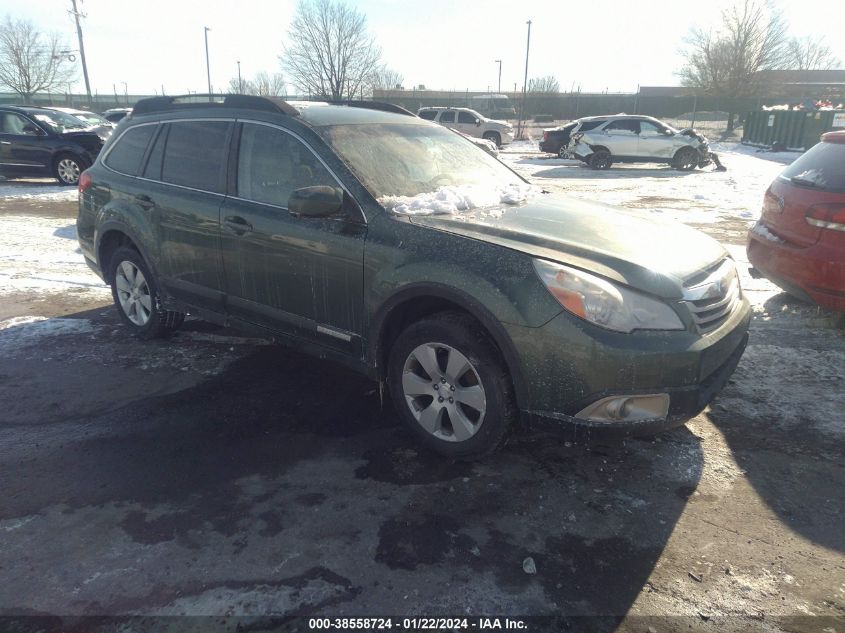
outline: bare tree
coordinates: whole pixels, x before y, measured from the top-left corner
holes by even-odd
[[[234,77],[229,80],[227,91],[231,94],[238,94],[272,96],[281,96],[285,94],[285,83],[283,75],[279,73],[270,73],[263,71],[256,74],[253,79],[241,79]]]
[[[45,34],[40,32],[31,21],[20,19],[13,20],[8,15],[0,25],[0,83],[22,96],[25,102],[29,102],[34,94],[62,87],[74,77],[74,70],[68,59],[67,46],[62,42],[57,34]]]
[[[823,41],[806,36],[802,38],[793,37],[788,44],[788,52],[790,60],[790,67],[801,70],[829,70],[841,67],[841,62]]]
[[[257,95],[258,93],[255,83],[247,79],[239,79],[238,77],[234,77],[229,80],[227,91],[230,94],[236,94]]]
[[[367,84],[373,68],[378,66],[381,52],[366,27],[366,16],[339,0],[301,0],[288,32],[289,46],[285,47],[281,62],[294,84],[302,91],[316,96],[337,100],[347,98],[360,92]]]
[[[255,94],[269,96],[281,96],[286,94],[284,76],[280,73],[270,73],[262,71],[256,74],[252,82],[254,84],[256,92]]]
[[[404,78],[399,72],[384,65],[382,65],[372,72],[370,79],[370,86],[371,90],[391,90],[401,88]]]
[[[700,89],[705,93],[732,99],[753,94],[760,85],[759,71],[784,68],[789,65],[788,41],[785,23],[780,13],[758,0],[742,0],[722,12],[720,25],[716,33],[693,28],[687,38],[686,63],[679,73],[683,84]],[[729,111],[728,130],[732,130],[734,113]]]
[[[560,86],[558,80],[553,76],[549,75],[544,77],[533,78],[529,80],[528,89],[529,92],[538,93],[558,93],[560,90]]]

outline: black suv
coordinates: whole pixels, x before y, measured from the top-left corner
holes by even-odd
[[[81,171],[93,164],[108,135],[106,131],[92,131],[84,122],[71,115],[47,108],[24,106],[0,106],[0,174],[8,177],[23,176],[54,176],[62,185],[77,185]]]
[[[680,424],[700,411],[726,383],[744,349],[751,310],[743,297],[733,261],[716,241],[692,229],[542,192],[457,133],[394,106],[369,102],[294,104],[272,98],[231,95],[219,102],[194,103],[170,96],[142,100],[116,130],[93,167],[82,174],[77,230],[83,255],[111,287],[120,318],[141,337],[159,336],[179,326],[187,312],[217,323],[256,329],[318,356],[333,358],[386,383],[398,413],[427,446],[452,457],[478,456],[494,450],[521,421],[559,428],[576,425],[648,432]]]

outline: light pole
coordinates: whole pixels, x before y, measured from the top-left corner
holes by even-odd
[[[523,130],[523,122],[525,114],[525,106],[527,85],[528,63],[530,47],[530,38],[532,21],[528,19],[527,23],[528,27],[526,53],[525,70],[524,81],[522,89],[522,103],[518,128],[518,136],[521,138]]]
[[[241,62],[237,60],[238,74],[238,89],[239,93],[243,94],[243,85],[241,77]]]
[[[124,85],[124,89],[125,101],[127,106],[129,105],[128,98],[128,87],[127,82],[124,81],[120,82]]]
[[[501,82],[502,62],[499,58],[499,60],[494,60],[494,62],[498,64],[498,92],[501,93]]]
[[[211,29],[208,27],[204,27],[205,44],[205,48],[207,68],[208,94],[211,95],[212,91],[210,75],[210,68],[208,46],[208,39],[207,34]]]

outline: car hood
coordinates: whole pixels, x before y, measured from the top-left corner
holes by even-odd
[[[411,223],[495,244],[537,257],[571,265],[606,277],[648,293],[669,299],[681,298],[683,281],[709,268],[726,257],[728,253],[718,242],[698,231],[677,223],[649,217],[609,206],[556,195],[543,194],[523,204],[494,209],[477,209],[452,215],[409,215]]]

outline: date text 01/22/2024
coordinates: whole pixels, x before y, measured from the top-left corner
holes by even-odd
[[[525,630],[527,627],[525,621],[518,619],[493,617],[469,618],[428,618],[424,617],[400,618],[359,617],[355,618],[312,618],[307,622],[310,630],[397,630],[412,631],[435,630],[499,630],[503,629],[514,630]]]

